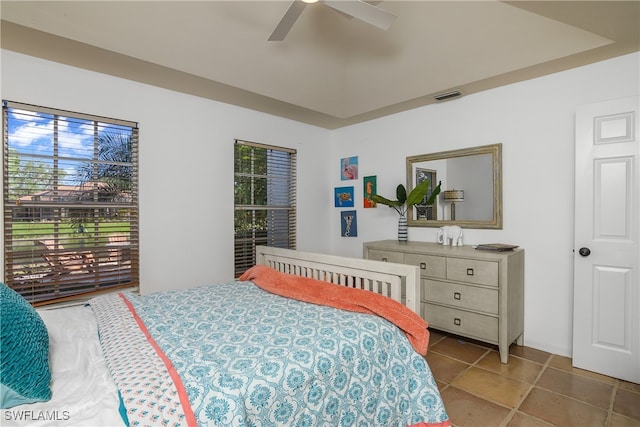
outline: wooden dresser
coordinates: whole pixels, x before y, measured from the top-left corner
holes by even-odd
[[[364,258],[398,263],[419,265],[421,273],[421,316],[428,322],[430,327],[462,336],[498,345],[501,361],[507,364],[509,345],[515,341],[522,346],[524,319],[524,250],[520,248],[512,251],[498,252],[476,250],[471,246],[445,246],[435,243],[413,242],[400,242],[393,240],[364,243]]]

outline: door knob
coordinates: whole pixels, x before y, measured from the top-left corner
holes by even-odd
[[[585,257],[589,256],[591,252],[589,248],[585,247],[583,247],[579,249],[579,254],[584,257]]]

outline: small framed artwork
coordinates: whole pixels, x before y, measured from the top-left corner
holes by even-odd
[[[430,180],[429,188],[422,202],[418,204],[414,205],[416,210],[416,219],[437,220],[437,211],[433,205],[427,205],[426,202],[437,185],[437,181],[436,170],[433,170],[421,168],[416,168],[416,186],[426,179]]]
[[[341,237],[357,237],[357,211],[353,210],[353,211],[340,211],[341,221]]]
[[[338,187],[334,188],[334,207],[354,207],[354,186],[348,187]]]
[[[356,156],[341,159],[341,180],[349,180],[358,179],[358,157]]]
[[[376,186],[377,178],[376,176],[367,176],[363,178],[363,204],[364,208],[374,208],[378,205],[372,200],[370,198],[372,195],[377,194],[377,190]]]

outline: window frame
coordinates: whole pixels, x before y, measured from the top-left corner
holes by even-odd
[[[4,282],[35,306],[88,297],[116,289],[139,286],[138,124],[134,122],[3,100],[3,228]],[[78,135],[70,131],[64,134],[64,126],[71,128],[71,124],[87,129],[81,155],[61,149],[65,136]],[[18,136],[8,132],[20,123],[30,133],[25,145],[18,144]],[[67,178],[71,169],[78,180],[72,183]],[[85,181],[80,180],[81,168],[87,177]]]
[[[259,245],[296,249],[296,207],[297,189],[296,184],[297,150],[236,139],[234,143],[234,272],[236,279],[248,268],[256,264],[255,247]],[[239,159],[241,150],[251,153],[248,159]],[[249,194],[242,193],[246,188],[250,188]]]

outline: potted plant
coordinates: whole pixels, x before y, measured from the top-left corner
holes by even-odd
[[[386,205],[396,210],[400,216],[398,224],[398,241],[407,241],[407,224],[406,213],[413,205],[421,204],[432,205],[436,199],[441,190],[441,180],[426,200],[425,199],[430,187],[430,181],[426,179],[420,183],[410,192],[408,196],[405,188],[403,184],[399,184],[396,189],[396,200],[391,200],[377,194],[372,195],[371,198],[374,202]]]

